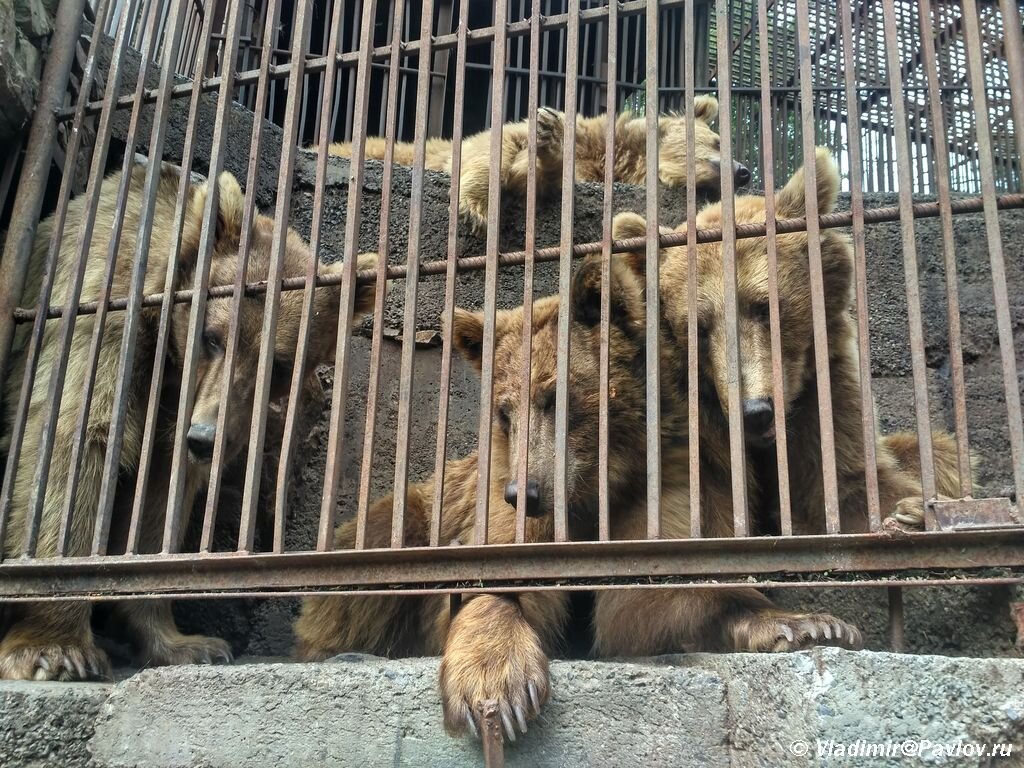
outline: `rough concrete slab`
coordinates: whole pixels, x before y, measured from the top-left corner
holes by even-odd
[[[7,768],[41,768],[52,766],[67,768],[91,768],[95,765],[86,745],[93,734],[97,716],[111,689],[110,685],[91,683],[21,682],[0,681],[0,766]]]
[[[981,660],[820,649],[796,654],[688,655],[629,662],[556,662],[552,664],[553,696],[543,715],[517,743],[505,746],[509,766],[744,766],[854,764],[818,757],[818,748],[853,743],[913,742],[922,755],[863,760],[863,765],[989,765],[964,753],[965,745],[1005,743],[1024,751],[1024,660]],[[270,664],[215,668],[193,667],[145,671],[114,687],[99,716],[90,746],[97,765],[178,768],[205,766],[457,766],[482,764],[477,743],[447,736],[441,728],[435,659],[389,661],[353,655],[344,661],[312,665]],[[959,754],[934,755],[934,746],[961,746]],[[992,765],[1021,765],[1011,756]]]

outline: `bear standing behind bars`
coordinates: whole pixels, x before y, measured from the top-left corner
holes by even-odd
[[[549,693],[548,656],[559,651],[569,609],[565,592],[532,591],[513,596],[469,595],[453,620],[446,596],[319,596],[307,598],[296,626],[298,657],[311,662],[350,650],[391,656],[443,654],[439,677],[446,729],[453,734],[476,730],[472,715],[485,699],[498,700],[508,739],[526,731],[526,720],[537,716]],[[780,610],[755,589],[636,589],[598,591],[593,613],[593,654],[600,657],[645,656],[684,651],[786,651],[824,644],[860,648],[859,630],[828,614],[802,614]],[[497,312],[494,345],[494,422],[491,434],[488,545],[515,541],[516,502],[525,493],[526,542],[552,541],[554,529],[558,296],[538,299],[533,306],[530,400],[522,403],[523,308]],[[642,283],[622,259],[612,259],[609,340],[609,528],[613,541],[647,538],[647,497],[645,315]],[[602,267],[599,257],[583,260],[572,281],[565,500],[569,538],[577,542],[598,539],[598,443]],[[662,487],[661,538],[687,538],[691,529],[686,395],[677,388],[686,368],[663,330],[660,341]],[[439,541],[473,543],[477,496],[477,453],[446,463]],[[428,546],[434,479],[407,488],[404,546]],[[456,309],[452,340],[464,357],[480,371],[484,340],[484,315]],[[710,481],[702,485],[703,536],[732,536],[732,526],[720,485]],[[393,496],[372,504],[367,518],[366,547],[387,547],[391,540]],[[517,487],[518,431],[522,414],[529,419],[527,486]],[[357,522],[351,519],[336,529],[335,544],[340,550],[354,546]]]
[[[490,150],[491,132],[487,130],[466,138],[462,146],[459,200],[460,212],[477,234],[486,230],[491,162]],[[720,199],[721,166],[720,137],[710,126],[718,114],[718,101],[712,96],[700,96],[694,100],[693,120],[695,136],[694,152],[696,188],[700,197],[712,200]],[[643,185],[646,176],[647,140],[646,118],[623,112],[615,118],[615,154],[613,164],[614,182]],[[561,188],[563,166],[564,114],[544,107],[538,112],[536,174],[539,195],[549,195]],[[672,112],[658,117],[659,145],[658,178],[666,186],[685,189],[687,181],[687,115]],[[584,182],[604,182],[607,114],[594,117],[577,117],[575,140],[575,179]],[[499,178],[502,190],[525,196],[529,166],[528,143],[528,120],[503,125]],[[451,173],[453,147],[451,141],[430,138],[426,143],[425,165],[427,169]],[[395,143],[394,162],[408,166],[413,165],[414,147],[409,143]],[[387,142],[378,136],[366,139],[366,157],[383,159]],[[737,188],[748,184],[752,174],[743,166],[734,161],[732,170]],[[351,158],[352,144],[336,143],[329,146],[329,154]]]
[[[781,406],[785,411],[794,534],[825,533],[825,509],[812,314],[808,235],[800,232],[777,237],[779,299],[785,403],[774,403],[770,332],[767,241],[764,237],[739,239],[736,243],[738,326],[744,430],[748,464],[760,480],[750,494],[751,513],[762,523],[778,516],[778,497],[771,492],[777,472],[774,410]],[[822,229],[820,236],[841,529],[845,534],[868,531],[865,465],[856,324],[852,315],[854,262],[849,236],[836,229]],[[706,415],[709,427],[701,432],[701,451],[729,459],[728,390],[722,244],[712,242],[697,246],[698,336],[700,411]],[[922,524],[924,514],[917,435],[901,433],[878,439],[876,448],[881,516],[916,528]],[[686,246],[663,249],[659,279],[664,298],[661,307],[678,343],[686,344],[689,320]],[[955,441],[947,432],[933,430],[938,493],[960,496]],[[832,213],[840,189],[840,173],[827,149],[817,148],[815,165],[818,206],[809,215]],[[799,169],[774,198],[778,219],[806,218],[804,168]],[[764,223],[766,216],[764,197],[751,195],[735,198],[736,224]],[[622,213],[613,222],[615,239],[644,236],[647,223],[637,214]],[[712,204],[699,212],[696,223],[699,230],[722,227],[722,207]],[[644,254],[628,258],[642,272]]]
[[[109,662],[90,629],[91,604],[83,601],[23,603],[11,607],[6,627],[0,627],[0,678],[73,680],[109,675]],[[86,555],[91,551],[119,363],[126,313],[113,310],[106,319],[68,540],[68,555]],[[235,301],[230,297],[209,300],[197,359],[196,392],[188,433],[182,513],[186,520],[197,493],[207,484],[222,394],[225,348]],[[95,314],[76,318],[38,534],[36,557],[53,557],[57,547],[77,421],[83,404]],[[140,531],[140,552],[160,552],[190,304],[174,304],[152,463]],[[144,294],[162,293],[170,259],[177,260],[173,291],[192,287],[208,184],[190,184],[179,252],[170,254],[180,169],[165,164],[160,169]],[[128,396],[120,475],[108,550],[113,555],[124,551],[154,362],[160,307],[143,308]],[[182,635],[175,626],[169,601],[123,601],[113,606],[119,623],[135,644],[141,665],[230,661],[230,647],[221,639]],[[58,362],[61,319],[46,324],[19,460],[9,523],[3,543],[4,557],[19,556],[24,543],[38,450],[50,408],[49,381]],[[262,294],[242,299],[225,447],[225,461],[238,454],[248,437],[265,302]],[[209,286],[234,285],[238,269],[244,198],[235,177],[224,172],[219,179],[219,198]],[[95,301],[101,293],[121,171],[103,180],[92,242],[86,259],[81,301]],[[274,346],[273,392],[287,392],[296,349],[304,290],[283,292]],[[128,296],[135,253],[146,167],[133,168],[111,294],[113,298]],[[340,290],[337,286],[316,288],[307,370],[334,357]],[[52,296],[54,304],[64,302],[76,264],[76,241],[85,210],[81,197],[69,205]],[[4,395],[4,425],[0,451],[6,456],[11,448],[12,428],[25,370],[24,352],[32,324],[21,325],[15,340],[14,363]],[[251,232],[247,282],[266,280],[270,265],[274,220],[257,214]],[[52,216],[38,226],[22,305],[35,306],[54,227]],[[312,256],[306,243],[290,229],[282,256],[284,277],[304,276]],[[362,314],[372,305],[373,291],[370,285],[356,291],[355,311]],[[320,265],[320,275],[338,274],[344,267],[339,263]],[[374,268],[376,256],[360,256],[359,267]]]

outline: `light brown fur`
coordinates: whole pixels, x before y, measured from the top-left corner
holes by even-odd
[[[491,131],[483,131],[465,139],[462,145],[460,180],[460,212],[476,231],[481,232],[486,228],[491,166]],[[695,175],[698,194],[716,200],[720,195],[720,139],[710,126],[718,115],[718,102],[713,96],[700,96],[694,102]],[[647,136],[646,119],[625,113],[615,117],[615,155],[613,163],[614,181],[641,185],[646,179]],[[548,195],[560,189],[563,170],[564,114],[545,108],[538,112],[536,173],[538,193]],[[659,142],[658,173],[661,183],[671,187],[685,187],[687,168],[687,116],[678,114],[659,115]],[[576,122],[575,179],[584,182],[603,182],[605,178],[607,114],[594,117],[578,117]],[[523,121],[502,125],[499,176],[501,190],[522,196],[526,193],[529,164],[528,145],[529,122]],[[429,138],[426,145],[426,168],[451,174],[453,149],[450,141]],[[394,146],[394,162],[409,166],[413,164],[413,144],[397,142]],[[373,137],[366,140],[366,157],[383,160],[386,147],[384,139]],[[334,155],[351,158],[351,144],[334,143],[327,150]]]
[[[109,675],[109,659],[97,646],[90,626],[91,604],[84,602],[48,602],[14,605],[7,633],[0,638],[0,678],[79,679]],[[68,555],[86,555],[91,550],[126,314],[112,311],[106,319],[68,543]],[[75,322],[35,555],[46,558],[55,555],[77,421],[83,401],[95,315],[83,315]],[[165,165],[160,169],[144,294],[162,293],[170,259],[178,261],[173,290],[191,288],[208,186],[191,184],[179,252],[170,254],[180,169]],[[168,491],[169,471],[190,304],[174,304],[154,455],[141,529],[141,552],[159,552]],[[142,441],[160,308],[142,309],[120,458],[121,482],[114,503],[110,553],[123,552]],[[157,601],[119,602],[114,609],[136,646],[141,664],[162,664],[230,660],[230,649],[222,639],[182,635],[174,625],[169,603]],[[52,320],[45,330],[19,461],[9,524],[3,543],[6,558],[21,553],[36,458],[49,407],[49,382],[59,354],[59,320]],[[225,433],[227,461],[245,446],[252,405],[264,305],[262,296],[244,298],[241,304],[239,341]],[[209,301],[197,367],[197,385],[191,423],[214,431],[222,398],[223,350],[233,311],[233,298]],[[219,178],[219,202],[209,284],[215,286],[235,284],[244,199],[235,178],[226,172]],[[121,171],[103,180],[94,232],[85,267],[82,302],[98,299],[103,281]],[[137,165],[133,170],[110,296],[127,297],[133,268],[146,167]],[[274,345],[275,389],[285,390],[291,375],[304,291],[283,293]],[[307,371],[332,358],[339,306],[339,289],[316,288]],[[64,302],[74,268],[78,225],[85,215],[82,198],[70,202],[53,292],[54,302]],[[247,281],[266,280],[271,252],[273,219],[257,214],[253,227]],[[6,391],[2,448],[9,451],[13,419],[24,374],[24,350],[30,326],[22,326],[15,341],[16,358]],[[22,303],[35,305],[54,225],[52,217],[39,223]],[[304,276],[312,256],[306,243],[289,229],[283,256],[283,276]],[[209,464],[189,451],[182,511],[187,517],[197,494],[208,480]],[[364,312],[373,300],[369,290],[358,290],[356,312]],[[341,264],[321,265],[321,275],[338,273]],[[375,257],[364,256],[360,266],[372,269]]]
[[[807,233],[778,235],[777,247],[786,423],[794,533],[819,533],[825,531],[825,509],[813,337]],[[860,532],[868,528],[856,329],[850,310],[852,300],[853,258],[849,237],[833,228],[820,232],[841,527],[844,532]],[[722,243],[708,243],[697,246],[700,389],[702,406],[709,425],[701,435],[701,449],[728,459],[728,397]],[[767,240],[763,237],[736,240],[738,331],[740,342],[741,397],[744,401],[773,399],[769,313]],[[902,471],[889,442],[879,440],[877,454],[881,514],[924,519],[920,472]],[[661,254],[660,281],[665,315],[685,356],[688,327],[688,266],[685,246],[665,249]],[[839,173],[827,150],[818,149],[816,161],[818,215],[833,211],[839,189]],[[761,437],[747,430],[747,457],[756,478],[769,481],[776,471],[774,430]],[[805,217],[804,170],[800,169],[775,196],[778,219]],[[735,200],[736,224],[765,222],[765,198],[743,195]],[[759,493],[757,482],[752,487],[750,503],[755,522],[777,516],[778,499],[774,492]],[[636,237],[646,233],[645,220],[634,214],[619,214],[614,222],[614,238]],[[723,224],[720,204],[705,207],[697,216],[697,228],[719,228]],[[937,432],[938,459],[945,469],[949,467],[951,437]],[[908,471],[912,469],[905,439],[895,440]],[[942,473],[941,488],[951,489],[948,472]],[[632,257],[633,266],[642,269],[642,258]]]
[[[484,699],[498,699],[508,736],[525,731],[526,720],[536,716],[548,694],[547,655],[557,651],[568,611],[566,595],[556,592],[529,592],[516,598],[482,595],[470,598],[451,622],[444,597],[408,598],[337,596],[307,598],[296,626],[299,659],[321,659],[349,650],[391,655],[443,653],[440,681],[446,728],[453,734],[473,728],[471,714]],[[683,650],[774,651],[805,647],[820,640],[858,648],[860,632],[831,616],[781,612],[756,590],[637,589],[597,593],[593,618],[594,652],[597,656],[644,655]],[[522,309],[497,313],[495,338],[494,425],[492,433],[488,544],[514,542],[515,508],[504,500],[505,487],[515,476],[520,421],[529,418],[528,476],[539,488],[538,516],[527,518],[526,541],[553,540],[554,422],[558,297],[537,300],[533,309],[530,403],[521,403]],[[609,430],[615,440],[608,471],[612,539],[646,538],[644,307],[639,280],[618,257],[613,262],[609,354]],[[588,259],[578,269],[572,285],[568,402],[567,500],[570,539],[597,539],[597,445],[600,356],[600,260]],[[681,374],[678,359],[667,339],[661,340],[663,488],[661,525],[663,538],[686,538],[690,526],[685,394],[672,386]],[[477,454],[447,464],[440,541],[472,542],[476,508]],[[409,487],[404,544],[426,546],[434,484],[432,480]],[[453,339],[462,354],[480,368],[483,316],[456,309]],[[392,502],[390,497],[375,503],[368,516],[367,547],[386,547],[390,541]],[[731,522],[709,484],[703,503],[705,536],[731,536]],[[355,521],[349,521],[338,528],[335,542],[340,549],[354,546]]]

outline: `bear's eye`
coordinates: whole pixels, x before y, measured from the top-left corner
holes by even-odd
[[[212,328],[207,328],[203,334],[203,343],[204,349],[209,355],[214,356],[224,353],[224,342],[223,337],[219,331]]]
[[[758,302],[752,304],[750,307],[750,315],[757,321],[766,324],[769,322],[770,316],[770,308],[768,302]]]
[[[553,412],[556,406],[556,392],[554,390],[547,392],[540,400],[541,410],[546,413]]]
[[[497,408],[497,418],[502,431],[507,435],[509,434],[511,422],[509,411],[506,405],[502,405]]]
[[[709,334],[710,328],[709,324],[704,321],[699,321],[697,327],[697,332],[698,340],[702,342],[707,340]]]

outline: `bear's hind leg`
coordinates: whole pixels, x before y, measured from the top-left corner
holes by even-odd
[[[137,663],[141,666],[158,666],[184,664],[230,663],[233,659],[229,644],[222,639],[198,635],[186,635],[179,631],[174,622],[170,600],[137,600],[117,603],[115,610],[134,642],[137,654]]]
[[[110,662],[106,654],[96,645],[90,624],[92,608],[88,602],[67,602],[30,603],[13,609],[17,617],[9,627],[0,644],[0,679],[45,680],[74,681],[111,678]]]

